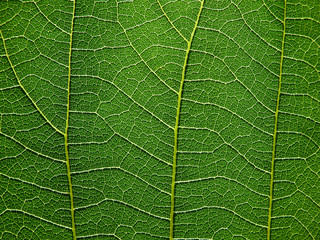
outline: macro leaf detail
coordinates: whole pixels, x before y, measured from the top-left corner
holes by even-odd
[[[186,0],[126,0],[20,1],[0,1],[0,195],[0,239],[275,239],[320,239],[320,184],[319,180],[320,138],[320,3],[315,0],[234,1]]]

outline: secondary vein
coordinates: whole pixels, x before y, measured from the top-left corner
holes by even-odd
[[[72,44],[73,38],[74,26],[75,6],[75,0],[73,0],[73,10],[71,27],[70,40],[69,52],[68,67],[68,88],[67,107],[66,126],[64,135],[65,139],[65,149],[66,161],[68,180],[69,184],[70,202],[71,215],[72,223],[72,227],[73,239],[76,240],[75,216],[74,213],[75,209],[74,208],[73,193],[71,175],[70,162],[69,158],[68,143],[68,131],[69,123],[70,103],[70,95],[71,65]]]
[[[178,34],[182,37],[184,41],[188,42],[188,41],[175,26],[166,13],[163,8],[160,2],[158,1],[160,0],[157,0],[157,1],[162,12],[168,21]]]
[[[171,189],[171,201],[170,222],[170,240],[174,239],[173,238],[174,223],[175,205],[175,187],[176,179],[175,181],[176,175],[177,158],[178,144],[178,131],[179,127],[180,113],[182,97],[183,87],[185,79],[187,64],[191,47],[192,42],[197,28],[204,3],[204,0],[202,0],[195,24],[190,39],[187,43],[187,47],[184,62],[179,92],[178,93],[178,101],[177,106],[176,119],[174,131],[174,141],[173,162],[172,178]]]
[[[271,240],[271,227],[272,209],[273,193],[274,173],[275,164],[276,144],[277,137],[278,117],[280,100],[281,88],[282,75],[283,65],[284,52],[284,48],[286,21],[286,7],[287,1],[285,0],[284,11],[283,29],[282,44],[281,50],[280,67],[279,80],[278,87],[277,104],[276,102],[275,121],[274,125],[273,144],[272,154],[271,171],[270,186],[269,203],[268,223],[267,232],[267,240]]]
[[[22,84],[20,79],[17,74],[14,66],[10,59],[8,51],[6,46],[6,42],[3,35],[2,31],[0,29],[0,35],[2,39],[5,52],[7,59],[17,80],[19,85],[23,91],[29,99],[40,114],[46,121],[51,127],[59,133],[63,135],[63,132],[56,127],[46,116],[41,110],[36,103],[31,97],[27,91]]]

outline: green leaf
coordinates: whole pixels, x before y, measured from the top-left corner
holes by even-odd
[[[256,1],[167,0],[41,1],[0,1],[0,115],[0,239],[266,239],[320,239],[320,76],[320,5],[318,0]]]

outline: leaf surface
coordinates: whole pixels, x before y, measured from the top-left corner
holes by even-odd
[[[320,116],[320,39],[320,6],[317,0],[294,1],[224,1],[194,0],[74,1],[0,1],[0,114],[0,239],[275,239],[320,239],[320,184],[319,180]]]

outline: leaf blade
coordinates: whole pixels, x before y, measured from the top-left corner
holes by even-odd
[[[3,238],[42,238],[153,239],[231,239],[235,238],[256,239],[300,238],[317,239],[319,232],[319,168],[317,162],[319,155],[319,53],[317,3],[310,1],[301,3],[285,2],[205,1],[200,18],[198,12],[201,1],[136,1],[125,1],[5,2],[0,3],[1,15],[0,20],[1,40],[0,55],[1,111],[0,144],[2,201],[0,231]],[[172,170],[176,168],[176,179],[172,178]],[[74,207],[74,218],[69,216]],[[274,196],[269,200],[270,190]]]

